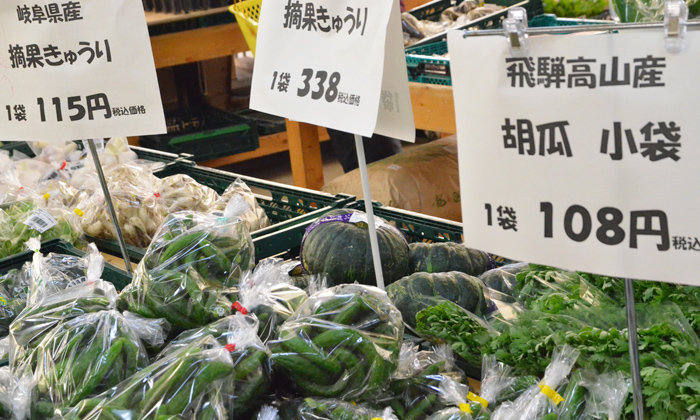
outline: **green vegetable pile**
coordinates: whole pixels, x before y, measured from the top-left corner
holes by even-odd
[[[361,404],[359,405],[336,400],[305,398],[298,408],[294,418],[298,420],[372,420],[380,418],[390,420],[382,411]]]
[[[371,398],[383,388],[397,364],[403,328],[400,314],[381,290],[367,286],[355,285],[341,285],[324,291],[308,299],[296,313],[279,328],[279,339],[269,343],[274,367],[291,381],[304,395],[359,400]]]
[[[588,17],[589,18],[595,17],[605,12],[608,8],[609,2],[604,0],[544,0],[543,3],[545,13],[554,14],[559,17],[572,18]]]

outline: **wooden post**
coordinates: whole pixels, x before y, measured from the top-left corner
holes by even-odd
[[[324,185],[323,168],[320,146],[318,128],[313,125],[287,120],[286,123],[292,172],[294,182],[295,186],[306,188],[319,190]]]

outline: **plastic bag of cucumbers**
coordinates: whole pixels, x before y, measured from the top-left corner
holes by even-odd
[[[36,380],[32,403],[32,419],[47,419],[52,417],[56,407],[72,407],[84,399],[101,393],[123,381],[148,365],[148,356],[144,345],[128,319],[115,310],[84,314],[63,323],[51,330],[28,356],[25,362],[30,364]]]
[[[357,404],[339,400],[327,399],[305,398],[302,403],[298,406],[296,419],[303,420],[343,420],[347,419],[360,420],[397,420],[397,418],[392,412],[390,408],[380,409],[373,408],[364,404]]]
[[[403,331],[403,324],[400,313],[389,300],[385,292],[375,287],[352,284],[333,287],[314,294],[299,308],[295,314],[280,326],[277,340],[268,343],[272,353],[273,366],[290,380],[303,395],[333,398],[361,400],[374,398],[376,393],[385,387],[391,375],[397,366]]]
[[[71,287],[46,297],[35,304],[27,306],[18,316],[10,326],[10,365],[14,368],[25,365],[26,360],[32,352],[52,330],[60,324],[75,318],[84,314],[114,309],[117,298],[117,292],[111,283],[101,280],[94,280]]]
[[[267,342],[275,337],[279,326],[293,314],[308,298],[306,292],[292,285],[289,275],[285,272],[285,268],[280,259],[269,258],[260,262],[253,271],[248,273],[240,283],[239,302],[243,311],[255,314],[259,321],[259,335],[263,342]]]
[[[84,399],[73,408],[62,410],[60,418],[67,420],[88,420],[107,419],[118,420],[197,419],[226,420],[223,401],[216,397],[223,381],[228,380],[233,373],[233,362],[229,351],[220,345],[212,335],[205,335],[187,345],[173,351],[114,387],[95,397]]]
[[[164,318],[172,325],[174,333],[203,326],[230,314],[232,302],[226,297],[238,291],[231,286],[236,286],[242,273],[252,267],[254,260],[254,250],[251,237],[240,219],[229,219],[198,212],[177,212],[169,216],[159,230],[135,272],[132,283],[121,292],[119,307],[149,318]]]
[[[31,375],[23,375],[18,377],[13,374],[9,367],[5,366],[0,368],[0,419],[9,420],[23,420],[29,417],[29,412],[31,400],[31,391],[34,386],[34,381]]]
[[[209,395],[210,399],[218,398],[223,402],[222,407],[226,409],[228,419],[246,419],[250,417],[251,410],[256,407],[256,402],[269,389],[271,373],[269,361],[269,351],[257,336],[258,326],[258,321],[255,316],[238,313],[217,321],[202,328],[185,331],[175,338],[161,353],[158,357],[163,358],[194,341],[198,340],[207,335],[211,335],[225,348],[229,350],[233,363],[233,374],[223,381],[217,393]]]

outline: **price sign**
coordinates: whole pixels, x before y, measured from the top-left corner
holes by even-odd
[[[2,140],[72,140],[84,138],[155,134],[164,133],[166,129],[158,85],[142,3],[137,0],[31,0],[6,0],[0,6],[0,24],[4,30],[0,33],[0,130]]]
[[[399,1],[378,2],[371,0],[313,0],[307,3],[296,0],[265,0],[262,5],[256,50],[256,60],[252,83],[251,108],[296,120],[365,136],[377,133],[408,141],[415,141],[415,129],[409,93],[400,21]]]
[[[463,37],[460,31],[448,35],[457,121],[465,244],[510,258],[615,276],[700,285],[700,196],[695,191],[700,182],[700,121],[692,101],[700,95],[697,73],[700,68],[700,32],[688,33],[685,51],[677,55],[664,51],[663,31],[633,31],[616,34],[529,37],[527,57],[511,57],[505,37]]]

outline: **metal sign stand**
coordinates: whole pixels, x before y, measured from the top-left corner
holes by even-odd
[[[122,231],[119,224],[116,212],[114,208],[98,155],[93,138],[87,141],[95,165],[104,195],[106,205],[113,222],[117,236],[117,237],[127,273],[132,274],[131,262],[130,261]]]
[[[700,29],[700,21],[688,21],[688,10],[683,0],[666,0],[664,8],[664,23],[621,23],[543,28],[527,28],[527,12],[521,8],[515,8],[509,11],[508,16],[503,22],[503,30],[463,31],[463,37],[494,36],[505,36],[509,44],[510,51],[513,56],[524,56],[528,55],[527,44],[528,35],[539,35],[566,34],[588,32],[610,32],[633,29],[664,29],[665,35],[665,46],[668,52],[680,52],[683,48],[683,40],[686,30],[693,29]],[[644,420],[644,406],[640,371],[635,302],[633,284],[633,280],[625,278],[625,296],[627,316],[629,346],[635,416],[636,420]]]
[[[385,287],[377,236],[370,190],[366,161],[364,152],[362,136],[356,134],[354,135],[361,178],[362,183],[364,200],[370,236],[370,242],[373,258],[377,286],[384,291]]]

